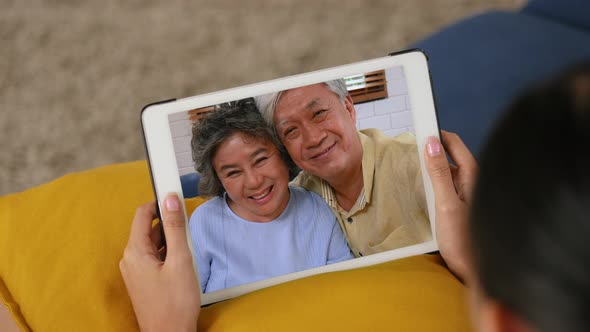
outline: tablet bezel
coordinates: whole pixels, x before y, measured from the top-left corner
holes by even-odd
[[[161,216],[160,211],[163,198],[170,192],[177,193],[180,199],[184,198],[170,129],[168,116],[173,113],[182,112],[231,101],[328,81],[362,73],[399,66],[404,69],[412,111],[413,122],[418,150],[433,239],[427,242],[298,272],[271,278],[204,294],[201,290],[201,304],[205,305],[241,295],[259,289],[296,279],[316,274],[362,267],[438,250],[436,239],[436,225],[434,209],[434,193],[425,167],[423,149],[429,136],[440,137],[430,75],[426,55],[420,50],[408,50],[379,58],[258,83],[192,97],[155,103],[145,106],[141,114],[141,123],[153,187],[158,205],[158,215]],[[191,237],[187,227],[187,239],[192,253],[193,251]],[[186,211],[186,207],[182,204],[185,220],[189,220]],[[195,272],[198,276],[196,265]]]

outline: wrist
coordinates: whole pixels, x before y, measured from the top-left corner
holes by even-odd
[[[440,251],[442,257],[451,273],[453,273],[464,285],[469,278],[470,270],[467,258],[463,256],[457,256],[447,255],[444,251]]]

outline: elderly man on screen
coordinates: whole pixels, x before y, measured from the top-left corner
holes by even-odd
[[[405,133],[393,138],[376,129],[356,130],[356,112],[344,80],[340,79],[256,97],[257,104],[266,121],[273,127],[295,163],[303,170],[293,182],[319,194],[329,205],[337,217],[355,256],[359,257],[429,241],[432,237],[427,211],[416,141],[412,133]]]

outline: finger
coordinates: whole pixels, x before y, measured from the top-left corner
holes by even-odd
[[[152,221],[157,217],[156,213],[156,209],[155,202],[151,202],[138,207],[131,227],[128,245],[130,247],[142,247],[144,248],[151,247],[151,236],[150,238]]]
[[[455,181],[455,186],[459,195],[462,200],[470,201],[475,186],[478,169],[477,162],[466,146],[457,134],[449,132],[443,131],[443,140],[447,146],[447,150],[451,157],[455,161],[458,166],[457,170],[453,172],[453,177]]]
[[[159,249],[163,246],[163,240],[161,226],[161,221],[157,221],[159,222],[154,225],[153,225],[151,230],[150,237],[152,242],[155,246],[158,250]]]
[[[455,133],[450,132],[442,130],[441,132],[443,141],[447,151],[456,165],[461,168],[465,168],[470,170],[475,168],[477,164],[474,157],[459,136]]]
[[[436,137],[432,136],[428,138],[425,150],[425,160],[427,171],[431,180],[435,196],[435,204],[438,205],[443,204],[447,201],[456,199],[457,196],[452,178],[451,169],[446,157],[444,149]]]
[[[186,230],[186,224],[182,207],[178,197],[176,193],[171,193],[166,196],[162,205],[164,233],[166,238],[167,248],[167,257],[169,258],[188,253],[190,254],[187,241]]]
[[[153,245],[154,252],[160,261],[162,262],[165,260],[165,256],[161,254],[164,249],[163,234],[162,235],[161,221],[158,220],[158,222],[152,226],[151,234],[150,235],[151,241]]]
[[[158,249],[158,251],[159,257],[161,261],[165,261],[166,255],[166,246],[164,246]]]
[[[458,167],[454,165],[450,165],[450,169],[452,178],[455,183],[455,188],[456,186],[459,173],[459,169]]]

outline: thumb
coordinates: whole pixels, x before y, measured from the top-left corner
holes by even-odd
[[[437,205],[448,199],[452,199],[457,195],[455,189],[449,164],[443,147],[438,138],[432,136],[428,138],[425,151],[425,160],[426,166],[433,188],[435,196],[435,204]]]
[[[162,215],[164,232],[166,239],[167,253],[167,257],[173,257],[185,251],[188,252],[188,247],[186,231],[186,223],[181,203],[176,193],[169,193],[164,200],[164,204],[162,204],[163,216]]]

